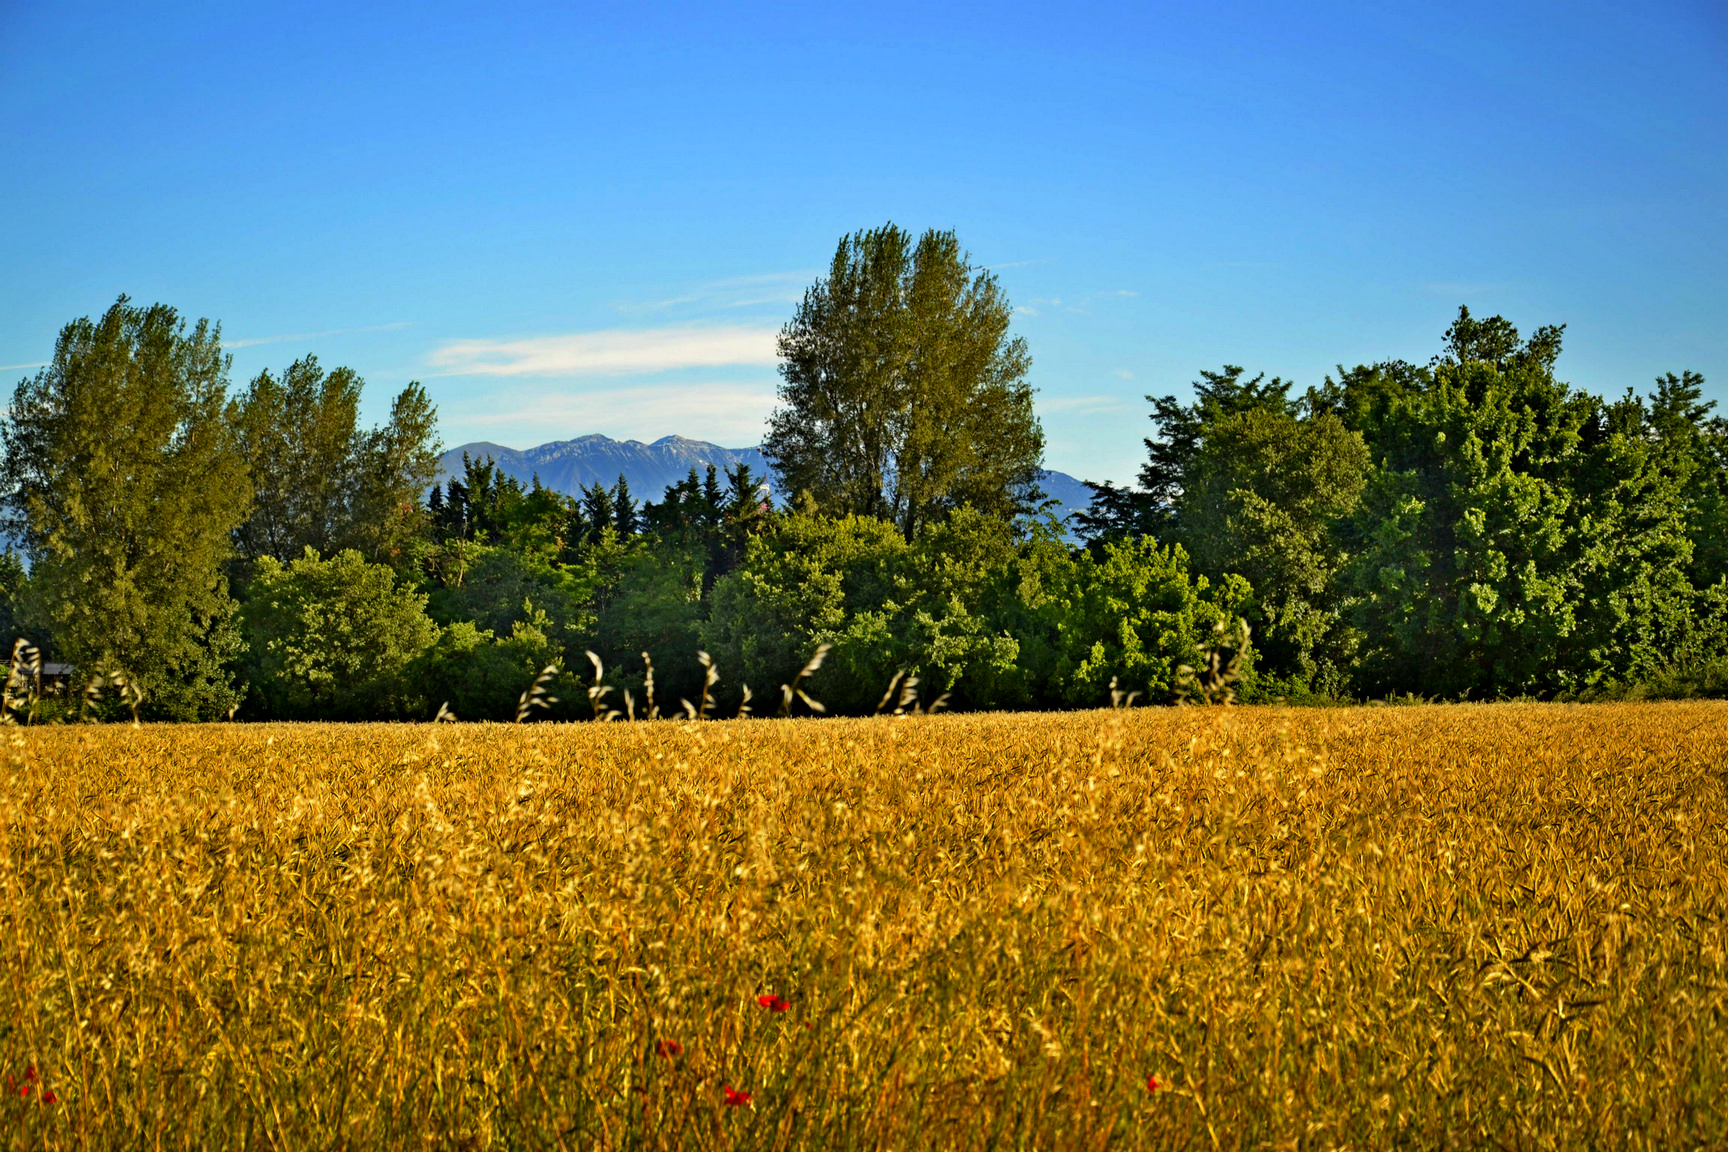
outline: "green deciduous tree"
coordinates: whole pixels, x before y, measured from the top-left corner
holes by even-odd
[[[947,691],[956,707],[1031,706],[1099,706],[1109,703],[1112,680],[1150,701],[1169,701],[1180,664],[1197,665],[1214,623],[1232,624],[1249,602],[1249,587],[1239,575],[1214,583],[1191,573],[1183,549],[1142,540],[1105,543],[1095,552],[1073,551],[1045,532],[1017,541],[1002,519],[961,508],[908,543],[890,523],[870,517],[791,516],[751,543],[743,566],[716,584],[704,637],[711,652],[759,691],[786,682],[821,642],[834,646],[812,690],[832,711],[859,712],[873,709],[896,671],[918,676],[925,702]]]
[[[62,329],[50,366],[18,386],[1,430],[7,524],[23,545],[55,656],[88,671],[121,669],[144,689],[146,710],[163,717],[190,718],[226,713],[238,699],[225,665],[237,645],[225,572],[235,530],[247,515],[253,492],[233,431],[234,412],[226,394],[228,360],[221,351],[218,328],[201,320],[191,331],[168,306],[133,307],[124,296],[98,320],[80,319]]]
[[[546,633],[544,616],[530,611],[528,619],[514,621],[505,635],[476,627],[472,621],[459,621],[442,630],[436,642],[420,659],[416,675],[429,713],[445,707],[460,720],[512,721],[518,711],[521,695],[547,665],[562,663],[562,648]],[[575,704],[574,681],[565,676],[554,686],[561,703],[553,707],[560,717],[582,714],[571,707]]]
[[[1712,550],[1721,548],[1726,429],[1709,415],[1696,374],[1662,377],[1648,402],[1631,395],[1610,405],[1555,378],[1564,327],[1542,327],[1526,338],[1504,317],[1477,318],[1460,308],[1438,355],[1423,368],[1397,361],[1356,368],[1295,400],[1284,380],[1246,379],[1240,367],[1202,373],[1192,403],[1152,397],[1157,428],[1136,490],[1095,486],[1096,500],[1079,525],[1094,542],[1152,536],[1184,545],[1199,572],[1214,580],[1236,573],[1249,579],[1261,689],[1486,696],[1590,692],[1706,664],[1723,654],[1728,583]]]
[[[374,560],[400,566],[408,543],[426,530],[424,499],[438,471],[441,445],[437,436],[436,411],[420,383],[412,382],[393,399],[388,422],[358,437],[348,544]]]
[[[1542,327],[1526,342],[1501,317],[1477,322],[1462,309],[1441,357],[1417,375],[1363,369],[1344,381],[1340,409],[1360,420],[1379,464],[1358,511],[1345,527],[1351,546],[1352,614],[1363,635],[1361,689],[1479,697],[1583,691],[1605,683],[1645,678],[1680,659],[1720,647],[1723,590],[1693,584],[1685,453],[1665,451],[1661,420],[1634,399],[1610,406],[1555,379],[1562,330]],[[1349,395],[1358,378],[1374,391],[1367,402]]]
[[[1194,382],[1195,401],[1183,405],[1173,396],[1147,397],[1154,407],[1150,417],[1157,426],[1157,436],[1143,440],[1149,455],[1138,476],[1141,489],[1150,497],[1155,508],[1166,517],[1176,516],[1176,504],[1191,484],[1196,463],[1206,449],[1213,430],[1225,421],[1253,414],[1287,417],[1297,417],[1301,406],[1288,396],[1292,383],[1275,376],[1269,382],[1263,373],[1245,381],[1242,367],[1227,364],[1219,372],[1201,370],[1201,380]]]
[[[993,274],[972,267],[952,232],[928,231],[914,247],[909,234],[891,224],[842,239],[826,276],[810,288],[779,338],[782,406],[774,412],[763,448],[787,494],[809,493],[820,510],[829,515],[859,514],[890,520],[910,540],[920,527],[962,503],[999,516],[1029,508],[1036,494],[1043,439],[1026,379],[1031,363],[1024,341],[1007,335],[1012,311]]]
[[[423,526],[422,498],[437,473],[436,413],[419,383],[412,383],[394,399],[389,422],[366,433],[357,428],[363,381],[349,368],[325,372],[313,356],[294,362],[278,377],[267,371],[256,377],[240,399],[236,429],[254,481],[257,505],[236,536],[242,556],[252,559],[267,555],[287,563],[309,546],[323,556],[351,546],[372,560],[391,561]]]
[[[1186,546],[1196,570],[1216,580],[1231,572],[1245,576],[1256,592],[1249,613],[1263,675],[1288,679],[1287,689],[1340,693],[1347,688],[1354,638],[1341,621],[1342,591],[1336,578],[1346,556],[1333,535],[1332,524],[1355,509],[1369,471],[1369,456],[1362,439],[1331,412],[1301,413],[1270,406],[1248,408],[1211,419],[1185,467],[1185,482],[1173,502],[1174,522],[1170,537]]]
[[[1003,567],[1014,558],[1014,542],[1005,521],[961,508],[908,543],[892,523],[872,517],[788,516],[749,543],[742,566],[716,583],[704,636],[710,650],[760,693],[789,681],[820,643],[833,645],[815,690],[827,708],[842,712],[866,712],[877,706],[896,672],[918,678],[924,703],[950,692],[955,706],[977,706],[995,701],[1001,677],[1011,672],[1019,648],[984,617]]]
[[[429,578],[429,613],[440,625],[451,626],[463,620],[501,637],[510,635],[518,620],[534,624],[556,644],[560,663],[579,657],[593,639],[592,599],[597,578],[590,567],[551,564],[542,553],[499,546],[468,544],[460,546],[460,566],[450,562],[440,567],[443,578]]]
[[[623,551],[597,612],[594,647],[612,671],[608,681],[643,699],[644,666],[639,654],[647,651],[655,663],[660,706],[676,705],[678,698],[700,695],[702,675],[696,655],[703,647],[699,631],[706,607],[702,598],[706,557],[697,543],[676,537],[651,540]],[[728,693],[737,696],[736,667],[726,668]]]
[[[262,715],[285,719],[391,719],[415,716],[424,710],[424,700],[416,693],[411,668],[438,637],[438,626],[425,614],[426,596],[398,584],[390,566],[368,562],[359,552],[348,548],[325,560],[309,547],[301,557],[285,565],[270,556],[260,557],[241,614],[247,642],[246,664],[256,710]]]
[[[298,558],[308,546],[321,555],[330,554],[347,534],[354,477],[356,428],[362,381],[350,368],[340,368],[326,374],[312,355],[294,362],[279,377],[262,371],[239,398],[237,433],[252,475],[256,497],[254,509],[236,536],[241,553],[251,560],[266,555],[285,562]]]
[[[759,694],[791,680],[820,643],[836,646],[818,680],[818,695],[832,710],[868,711],[904,658],[895,648],[889,622],[911,593],[905,579],[910,546],[891,523],[874,517],[794,515],[750,544],[744,565],[714,585],[709,622],[702,632],[707,649],[740,681],[751,684]]]
[[[10,659],[16,641],[21,638],[38,645],[46,641],[46,637],[31,628],[28,575],[19,552],[9,547],[0,553],[0,660]]]
[[[1728,573],[1728,420],[1711,414],[1716,404],[1702,399],[1704,376],[1687,370],[1679,374],[1669,372],[1657,378],[1647,406],[1640,409],[1635,435],[1653,444],[1665,467],[1680,478],[1693,550],[1691,578],[1696,586],[1710,586]]]
[[[1353,640],[1340,618],[1342,593],[1336,578],[1345,557],[1332,532],[1333,523],[1356,507],[1371,463],[1363,440],[1332,409],[1337,397],[1311,395],[1306,401],[1290,398],[1291,382],[1261,375],[1248,379],[1240,366],[1226,365],[1219,371],[1202,371],[1192,403],[1150,396],[1157,435],[1145,441],[1149,456],[1139,475],[1140,488],[1125,490],[1095,484],[1093,506],[1077,519],[1083,533],[1094,540],[1116,541],[1146,536],[1183,545],[1196,571],[1217,582],[1234,572],[1247,578],[1256,594],[1245,613],[1252,626],[1259,674],[1270,692],[1342,691],[1346,687]]]
[[[1140,691],[1143,703],[1168,703],[1177,690],[1180,668],[1202,665],[1201,648],[1210,641],[1215,625],[1233,626],[1248,608],[1254,590],[1237,574],[1215,581],[1193,573],[1181,544],[1159,544],[1148,536],[1130,541],[1105,541],[1101,548],[1078,552],[1072,568],[1049,573],[1035,603],[1054,662],[1045,694],[1055,703],[1073,706],[1106,706],[1113,679],[1119,691]],[[1253,677],[1255,661],[1251,647],[1244,657],[1244,674]]]
[[[1112,483],[1087,483],[1094,495],[1089,508],[1077,514],[1074,520],[1082,536],[1090,540],[1119,539],[1142,535],[1168,538],[1177,521],[1176,504],[1188,483],[1196,458],[1205,446],[1208,430],[1220,421],[1251,411],[1295,416],[1300,407],[1287,396],[1292,384],[1276,377],[1267,382],[1264,373],[1245,381],[1242,367],[1226,364],[1220,372],[1201,370],[1201,379],[1193,384],[1195,401],[1185,404],[1173,396],[1145,396],[1154,409],[1149,415],[1158,428],[1155,436],[1143,439],[1149,457],[1138,473],[1138,488],[1116,488]]]

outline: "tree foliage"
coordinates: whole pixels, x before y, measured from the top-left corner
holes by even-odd
[[[992,273],[972,267],[953,232],[927,231],[914,246],[910,234],[890,224],[841,239],[827,275],[810,288],[779,338],[782,384],[763,447],[787,494],[807,493],[827,516],[866,515],[892,522],[907,539],[948,510],[966,504],[999,516],[1026,509],[1034,502],[1044,441],[1026,378],[1031,362],[1024,340],[1008,336],[1011,308]]]
[[[1097,554],[1073,550],[1043,532],[1017,539],[1009,522],[963,508],[908,542],[886,520],[792,515],[750,545],[744,565],[716,585],[705,641],[720,660],[754,685],[787,681],[819,643],[833,646],[815,685],[825,704],[842,711],[870,711],[898,671],[917,677],[926,702],[946,692],[957,707],[1093,706],[1109,701],[1112,684],[1158,703],[1170,701],[1181,665],[1197,663],[1214,624],[1234,620],[1247,603],[1248,585],[1238,576],[1216,585],[1191,573],[1184,551],[1145,540],[1106,543]]]
[[[224,573],[233,534],[250,509],[252,485],[234,434],[234,414],[226,393],[228,360],[220,350],[219,327],[200,320],[190,331],[172,307],[134,307],[123,295],[100,319],[78,319],[62,329],[50,365],[17,387],[2,427],[6,524],[29,558],[33,591],[55,657],[85,671],[120,670],[144,690],[148,714],[186,719],[227,713],[238,699],[225,663],[235,653],[234,606]]]
[[[1331,529],[1336,520],[1354,510],[1366,483],[1370,457],[1361,437],[1332,412],[1309,410],[1282,400],[1223,406],[1209,415],[1186,456],[1181,484],[1170,501],[1174,522],[1168,537],[1186,546],[1197,570],[1217,579],[1230,572],[1245,577],[1256,591],[1248,616],[1266,673],[1286,677],[1292,690],[1340,691],[1346,687],[1356,637],[1342,624],[1342,595],[1336,578],[1346,558]]]
[[[1720,692],[1728,681],[1728,432],[1695,372],[1664,373],[1649,392],[1605,400],[1561,381],[1562,326],[1523,335],[1506,318],[1459,311],[1431,361],[1364,364],[1306,390],[1234,365],[1200,373],[1191,398],[1149,397],[1154,428],[1135,488],[1095,485],[1081,547],[1032,512],[1041,439],[1025,378],[1029,361],[993,278],[970,265],[950,232],[912,238],[892,226],[847,237],[782,334],[783,385],[767,448],[789,500],[776,507],[749,467],[697,470],[644,501],[620,480],[564,494],[505,474],[487,457],[436,484],[436,413],[418,384],[402,391],[383,427],[359,430],[360,377],[305,356],[231,400],[216,327],[122,299],[99,320],[68,324],[47,369],[19,385],[3,425],[5,521],[22,551],[0,555],[0,630],[92,675],[118,671],[145,690],[146,714],[175,719],[245,712],[257,718],[428,718],[440,705],[464,719],[517,720],[530,682],[558,698],[534,718],[569,719],[620,710],[662,712],[779,711],[782,685],[797,683],[829,711],[855,713],[910,704],[971,708],[1089,707],[1132,694],[1150,704],[1193,695],[1186,671],[1228,648],[1243,699],[1419,693],[1454,698]]]
[[[1508,695],[1582,691],[1610,682],[1641,678],[1721,644],[1721,588],[1694,583],[1692,533],[1697,502],[1686,498],[1697,447],[1676,448],[1673,404],[1658,393],[1657,417],[1635,396],[1612,405],[1566,386],[1554,376],[1562,330],[1544,327],[1520,344],[1516,329],[1499,318],[1477,323],[1462,311],[1440,358],[1397,390],[1382,387],[1388,374],[1362,370],[1343,379],[1341,408],[1359,413],[1381,461],[1360,510],[1343,527],[1356,552],[1348,577],[1354,594],[1352,613],[1365,639],[1358,679],[1364,691],[1400,690],[1445,695]],[[1380,393],[1371,405],[1350,402],[1358,378]],[[1679,422],[1693,428],[1702,411],[1693,410]]]
[[[1543,326],[1526,338],[1504,317],[1475,318],[1462,308],[1433,360],[1423,368],[1394,360],[1350,370],[1294,401],[1284,381],[1244,380],[1240,367],[1204,373],[1192,404],[1153,398],[1154,437],[1138,490],[1095,487],[1097,499],[1080,524],[1098,542],[1149,534],[1186,544],[1202,573],[1239,573],[1252,582],[1264,685],[1286,690],[1484,697],[1591,693],[1629,682],[1653,681],[1724,658],[1724,427],[1701,397],[1701,376],[1665,374],[1647,401],[1631,393],[1612,403],[1568,387],[1555,375],[1565,329]]]
[[[542,614],[526,613],[533,618],[513,621],[505,634],[479,628],[471,621],[458,621],[441,630],[434,645],[422,655],[414,674],[429,714],[441,710],[462,720],[510,721],[516,716],[522,692],[548,664],[562,664],[564,656],[561,646],[547,634]]]
[[[394,399],[389,423],[365,433],[357,427],[363,380],[348,367],[325,373],[313,355],[293,362],[279,377],[263,371],[240,398],[236,432],[256,489],[256,506],[237,534],[240,551],[248,560],[268,555],[282,562],[294,560],[309,546],[322,556],[350,546],[376,561],[394,559],[420,530],[421,497],[436,475],[438,455],[434,410],[419,383],[412,383]]]
[[[356,429],[362,382],[352,369],[340,368],[326,374],[312,355],[293,362],[279,377],[262,371],[240,397],[237,424],[238,441],[252,475],[256,498],[254,510],[236,534],[240,552],[251,560],[267,555],[281,562],[293,561],[309,547],[320,555],[330,554],[348,531],[354,475]]]
[[[411,669],[438,638],[438,626],[425,614],[426,595],[399,585],[390,566],[368,562],[358,551],[348,548],[325,560],[308,546],[301,557],[285,565],[268,555],[260,556],[241,615],[247,642],[246,666],[255,698],[254,713],[284,719],[350,720],[416,717],[424,711],[424,698],[416,693]]]

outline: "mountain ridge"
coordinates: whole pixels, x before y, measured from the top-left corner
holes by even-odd
[[[544,487],[573,496],[582,488],[597,482],[610,488],[622,474],[636,498],[658,501],[667,487],[685,478],[693,466],[701,473],[710,463],[722,471],[740,463],[749,464],[755,474],[767,478],[768,466],[758,447],[732,449],[672,434],[647,444],[638,440],[615,440],[600,434],[590,434],[567,440],[553,441],[523,450],[484,441],[465,443],[444,453],[440,461],[440,475],[460,475],[464,451],[474,459],[490,456],[500,471],[528,485],[537,474]]]
[[[527,485],[537,476],[543,486],[572,496],[595,482],[611,488],[621,474],[638,500],[660,501],[667,487],[687,477],[692,467],[701,473],[710,463],[722,472],[739,463],[749,464],[754,474],[769,480],[771,470],[759,446],[730,448],[673,434],[651,442],[612,439],[601,434],[589,434],[567,440],[552,441],[527,449],[516,449],[486,441],[469,442],[446,451],[440,459],[439,480],[461,474],[464,451],[474,460],[490,457],[499,471]],[[1039,480],[1047,495],[1060,503],[1055,510],[1058,520],[1089,505],[1090,492],[1081,481],[1064,473],[1044,469]]]

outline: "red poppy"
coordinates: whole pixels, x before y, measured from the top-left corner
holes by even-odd
[[[657,1055],[667,1058],[679,1056],[684,1053],[684,1048],[681,1043],[674,1040],[662,1040],[657,1043],[656,1048]]]
[[[1152,1092],[1156,1092],[1165,1086],[1164,1082],[1155,1074],[1148,1076],[1146,1083],[1148,1091]]]
[[[57,1095],[50,1089],[45,1089],[42,1093],[40,1098],[42,1103],[51,1105],[57,1103]]]
[[[722,1085],[725,1096],[725,1105],[730,1106],[745,1106],[752,1104],[752,1097],[750,1093],[734,1089],[728,1085]]]
[[[31,1084],[25,1084],[21,1089],[19,1093],[20,1097],[28,1098],[32,1089]]]
[[[762,1007],[767,1008],[775,1012],[785,1012],[789,1006],[788,1001],[776,995],[766,994],[757,997],[757,1003]]]
[[[26,1081],[35,1082],[39,1079],[37,1071],[33,1064],[27,1067],[25,1074]]]

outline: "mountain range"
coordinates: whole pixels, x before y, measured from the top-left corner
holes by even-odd
[[[543,486],[572,496],[594,482],[611,487],[622,474],[636,499],[658,501],[667,487],[685,478],[693,467],[701,474],[711,463],[722,472],[739,463],[748,464],[756,476],[768,477],[770,468],[759,447],[727,448],[673,434],[650,443],[633,440],[619,441],[595,433],[570,440],[556,441],[521,450],[487,442],[473,442],[454,447],[440,458],[441,476],[462,474],[464,452],[475,461],[490,457],[499,471],[528,485],[537,476]],[[1047,495],[1058,501],[1058,519],[1088,506],[1091,493],[1078,479],[1060,472],[1043,471],[1040,482]]]

